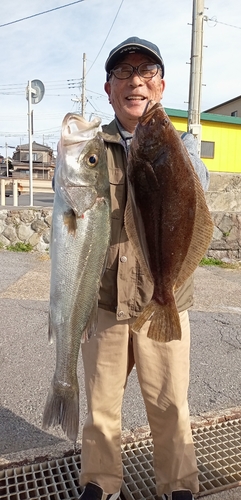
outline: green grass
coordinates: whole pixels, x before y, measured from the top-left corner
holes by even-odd
[[[28,252],[32,251],[33,247],[30,243],[26,243],[18,242],[16,244],[8,246],[7,249],[7,250],[17,252]]]
[[[224,268],[239,268],[241,264],[237,263],[227,263],[215,258],[211,257],[203,257],[200,262],[199,265],[202,266],[218,266]]]

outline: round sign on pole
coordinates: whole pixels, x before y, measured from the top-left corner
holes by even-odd
[[[43,85],[42,81],[36,79],[31,81],[31,102],[32,104],[36,104],[40,102],[43,98],[45,90],[44,83]],[[28,92],[26,92],[26,96],[27,100],[29,99]]]

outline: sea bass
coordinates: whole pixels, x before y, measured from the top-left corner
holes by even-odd
[[[128,197],[125,218],[125,224],[128,237],[132,244],[136,256],[147,277],[153,284],[153,295],[151,301],[143,310],[132,326],[133,331],[138,332],[147,320],[151,320],[148,332],[148,337],[158,341],[165,342],[181,338],[181,329],[179,316],[175,302],[174,293],[195,270],[208,247],[212,237],[213,229],[213,223],[205,199],[203,188],[195,171],[183,142],[160,104],[150,101],[136,128],[130,149],[127,169],[128,185]]]
[[[110,238],[110,194],[106,155],[104,144],[99,132],[100,120],[96,118],[89,123],[80,115],[68,113],[63,120],[61,137],[58,146],[57,162],[55,176],[55,192],[50,243],[51,265],[50,305],[49,318],[49,340],[56,336],[56,366],[50,389],[48,394],[43,417],[43,428],[47,429],[52,425],[61,425],[63,430],[71,440],[76,441],[79,423],[79,389],[77,377],[77,365],[80,343],[95,333],[97,322],[97,298],[102,274],[104,270]]]

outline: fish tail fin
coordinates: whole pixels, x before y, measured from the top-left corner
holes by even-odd
[[[65,387],[61,384],[52,383],[48,394],[44,410],[42,424],[42,428],[45,430],[52,426],[54,427],[59,425],[62,427],[63,431],[71,441],[76,442],[79,425],[79,393],[78,388]]]
[[[150,320],[153,315],[155,311],[155,304],[156,304],[152,299],[149,304],[146,306],[144,308],[139,317],[136,318],[134,322],[131,326],[131,328],[135,333],[139,333],[140,329],[142,328],[146,321]]]
[[[135,321],[132,326],[132,330],[137,333],[138,333],[146,321],[151,320],[147,335],[151,339],[160,342],[168,342],[174,340],[181,340],[181,327],[179,315],[176,306],[175,301],[161,306],[156,301],[152,300],[143,310],[139,317]]]

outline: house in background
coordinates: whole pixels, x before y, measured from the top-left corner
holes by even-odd
[[[241,117],[241,95],[237,97],[227,101],[223,103],[206,110],[205,113],[211,113],[225,115],[235,117]]]
[[[201,149],[201,157],[203,160],[209,171],[217,172],[236,173],[241,173],[241,117],[232,116],[224,114],[220,114],[203,112],[200,117],[200,121],[202,126]],[[188,112],[169,108],[165,108],[165,110],[176,129],[180,131],[187,132]],[[215,108],[220,108],[222,105],[218,106]]]
[[[55,158],[53,154],[53,150],[49,147],[42,144],[39,144],[33,141],[32,146],[32,156],[33,174],[33,178],[52,179],[54,171],[55,165]],[[13,172],[12,173],[13,177],[24,177],[29,176],[29,144],[23,144],[18,146],[13,154],[12,161]]]

